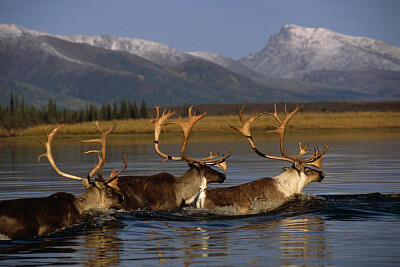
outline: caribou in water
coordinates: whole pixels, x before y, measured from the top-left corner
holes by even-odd
[[[28,198],[0,201],[0,233],[10,239],[32,238],[37,237],[66,228],[80,220],[80,215],[85,211],[94,208],[101,209],[118,208],[123,201],[123,197],[120,192],[108,185],[114,180],[124,171],[127,166],[126,155],[124,167],[118,172],[114,168],[109,178],[105,179],[102,176],[102,170],[106,161],[106,136],[115,129],[115,126],[106,131],[102,130],[99,124],[94,122],[101,133],[102,137],[98,139],[88,140],[84,140],[81,142],[98,142],[102,145],[102,149],[89,151],[84,153],[98,153],[98,163],[90,172],[87,177],[80,177],[66,173],[60,170],[56,164],[52,154],[51,144],[56,134],[65,124],[65,123],[52,130],[50,134],[45,133],[47,137],[47,142],[39,141],[46,147],[46,152],[38,157],[38,163],[42,157],[46,157],[57,173],[64,177],[81,180],[86,190],[82,195],[78,196],[63,192],[56,193],[47,197]],[[92,177],[97,171],[97,178],[92,182]]]
[[[226,171],[226,159],[233,153],[229,147],[229,155],[220,157],[211,153],[208,157],[201,159],[191,158],[185,155],[186,148],[191,131],[196,122],[205,117],[206,113],[195,116],[191,113],[192,107],[189,108],[189,119],[185,122],[180,118],[176,121],[169,122],[168,120],[176,111],[172,112],[164,110],[161,117],[159,107],[156,107],[157,117],[149,121],[148,126],[153,122],[154,132],[154,146],[157,154],[164,158],[163,162],[168,160],[181,161],[186,161],[190,169],[179,177],[177,177],[165,172],[149,176],[120,176],[109,184],[121,192],[124,196],[123,209],[129,211],[144,209],[157,210],[171,210],[185,204],[190,204],[194,202],[199,193],[204,191],[208,183],[216,182],[221,184],[226,179],[226,175],[211,168],[210,166],[216,166]],[[184,135],[184,139],[180,156],[171,156],[164,153],[159,149],[159,138],[162,127],[170,124],[175,124],[181,127]]]
[[[324,179],[325,175],[323,171],[317,170],[305,166],[308,165],[322,169],[322,157],[328,150],[330,144],[326,144],[321,152],[316,147],[314,150],[314,155],[308,158],[301,157],[309,152],[306,145],[302,146],[299,141],[299,152],[297,156],[293,156],[286,153],[283,146],[285,132],[287,125],[290,120],[303,106],[298,106],[290,113],[288,113],[285,105],[286,118],[282,121],[279,117],[276,110],[276,105],[274,105],[275,113],[268,113],[274,117],[280,126],[273,126],[277,129],[266,132],[279,134],[281,156],[273,156],[262,153],[256,147],[250,131],[252,122],[266,113],[255,113],[246,122],[241,115],[244,107],[238,111],[239,118],[243,125],[242,127],[230,126],[234,129],[242,133],[247,139],[251,147],[256,154],[265,158],[290,162],[293,166],[283,169],[284,172],[277,176],[273,177],[264,177],[251,182],[231,187],[211,189],[206,191],[196,202],[197,207],[213,210],[214,209],[231,207],[241,214],[249,214],[270,211],[280,206],[290,197],[301,192],[304,187],[308,184],[315,181],[320,182]]]

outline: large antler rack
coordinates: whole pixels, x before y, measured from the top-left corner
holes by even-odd
[[[109,178],[105,179],[102,176],[102,170],[106,162],[106,141],[107,135],[111,133],[116,128],[115,126],[106,131],[102,130],[98,122],[96,120],[95,124],[99,130],[102,135],[101,139],[82,140],[82,142],[90,143],[97,142],[102,145],[102,150],[91,150],[84,153],[97,153],[99,159],[98,163],[90,172],[86,178],[90,180],[95,173],[98,172],[98,178],[106,184],[111,182],[120,174],[126,169],[127,165],[127,159],[124,153],[124,167],[120,171],[116,172],[116,165],[111,174]],[[47,142],[45,142],[38,140],[40,143],[44,145],[46,149],[46,153],[42,154],[38,157],[38,163],[42,157],[46,157],[51,165],[56,171],[60,175],[65,177],[80,180],[85,179],[85,178],[76,176],[64,172],[60,170],[56,164],[52,154],[51,145],[54,137],[57,133],[66,123],[63,124],[53,129],[49,135],[44,131],[43,131],[48,138]]]
[[[316,167],[322,169],[322,157],[328,150],[330,144],[325,144],[323,149],[320,153],[318,148],[314,148],[314,156],[307,158],[300,158],[305,154],[310,152],[307,145],[301,146],[301,142],[299,142],[299,152],[297,156],[293,156],[286,153],[283,146],[284,137],[287,126],[290,120],[303,106],[298,106],[289,114],[287,110],[285,104],[285,110],[286,116],[283,122],[279,117],[277,113],[276,105],[274,103],[274,113],[268,113],[264,112],[260,113],[254,113],[246,122],[243,118],[242,111],[243,113],[244,105],[240,111],[237,107],[239,118],[243,125],[242,127],[230,126],[234,129],[242,133],[247,139],[254,152],[258,155],[266,158],[287,161],[293,163],[298,162],[302,166],[307,165],[311,165]],[[264,114],[268,114],[274,117],[279,124],[279,126],[272,126],[277,129],[266,132],[269,133],[277,133],[280,137],[280,150],[283,157],[277,156],[273,156],[265,154],[259,151],[256,147],[253,140],[251,133],[251,125],[253,121]]]
[[[182,157],[172,156],[170,156],[160,151],[159,146],[159,138],[161,131],[162,127],[165,126],[169,118],[175,114],[175,111],[166,113],[166,109],[165,108],[160,118],[160,114],[159,107],[156,107],[156,110],[157,114],[155,120],[154,118],[148,121],[147,127],[151,123],[153,123],[154,131],[154,144],[157,154],[164,158],[165,159],[161,162],[164,162],[168,160],[173,160],[178,161],[182,160]]]
[[[195,116],[192,115],[192,105],[189,109],[189,118],[187,122],[183,122],[181,117],[176,121],[168,122],[168,119],[176,112],[169,112],[165,114],[166,110],[164,110],[162,116],[160,117],[159,107],[156,107],[157,113],[156,119],[151,119],[148,124],[153,123],[155,135],[154,143],[156,152],[165,159],[162,162],[169,160],[183,160],[189,163],[196,163],[204,165],[214,165],[219,167],[225,171],[227,167],[226,164],[226,159],[230,157],[232,153],[231,148],[229,148],[229,154],[225,156],[219,157],[219,153],[213,155],[211,151],[208,157],[200,159],[191,158],[186,156],[185,152],[189,137],[191,133],[193,126],[200,120],[206,116],[206,111],[202,114]],[[181,156],[179,157],[170,156],[164,153],[159,150],[159,137],[161,130],[162,126],[165,126],[169,124],[175,124],[181,127],[184,134],[184,139],[183,144],[181,150]]]

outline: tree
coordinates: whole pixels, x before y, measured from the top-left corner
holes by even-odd
[[[118,119],[119,113],[118,109],[117,102],[118,101],[114,100],[112,112],[112,119]]]
[[[148,118],[148,113],[146,103],[143,99],[140,110],[140,114],[141,118]]]
[[[130,117],[130,113],[128,108],[127,101],[125,100],[121,100],[120,105],[120,113],[119,111],[120,115],[119,118],[122,119],[126,119]]]
[[[129,105],[130,117],[133,118],[138,118],[140,117],[139,110],[135,99],[133,106],[129,101]]]

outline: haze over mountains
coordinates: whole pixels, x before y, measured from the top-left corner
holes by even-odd
[[[78,35],[60,36],[38,31],[28,30],[13,24],[0,24],[0,104],[8,104],[10,91],[15,92],[28,103],[39,105],[46,104],[49,97],[55,99],[58,104],[72,108],[79,108],[86,105],[87,101],[98,104],[122,99],[139,102],[143,100],[150,105],[166,105],[236,103],[293,101],[297,102],[342,100],[353,101],[400,100],[400,48],[392,46],[384,42],[366,38],[342,35],[323,28],[306,28],[293,25],[286,25],[276,34],[270,37],[264,48],[259,52],[236,60],[206,52],[182,52],[162,44],[146,40],[107,36],[86,36]]]

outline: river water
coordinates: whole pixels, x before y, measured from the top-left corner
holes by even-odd
[[[227,216],[207,212],[191,207],[172,212],[158,212],[142,211],[134,212],[112,211],[104,212],[92,211],[85,215],[85,220],[65,230],[40,238],[14,241],[0,240],[0,265],[70,265],[74,264],[100,266],[165,265],[270,266],[293,265],[361,266],[400,266],[400,130],[383,131],[337,132],[302,133],[300,138],[311,146],[318,145],[322,147],[325,141],[330,142],[330,148],[323,160],[326,177],[322,182],[309,184],[301,194],[275,212],[248,216]],[[61,191],[80,195],[84,190],[80,182],[57,175],[45,159],[37,164],[37,156],[44,152],[44,148],[32,138],[0,139],[0,200],[27,197],[42,197]],[[193,134],[188,151],[189,156],[200,157],[208,155],[209,151],[228,153],[228,146],[232,147],[233,154],[228,160],[227,180],[221,185],[210,184],[210,187],[238,185],[261,177],[278,175],[287,163],[264,159],[254,155],[244,137],[233,134],[224,136],[197,135]],[[128,167],[123,174],[130,175],[147,175],[166,171],[178,176],[187,170],[187,165],[182,162],[172,162],[160,163],[161,158],[154,153],[151,136],[115,135],[109,138],[107,151],[110,164],[106,166],[106,173],[110,172],[115,163],[120,168],[124,152],[128,158]],[[95,147],[81,143],[78,137],[56,139],[53,146],[55,158],[61,170],[84,177],[92,167],[95,159],[82,153]],[[278,139],[258,134],[255,138],[259,150],[275,155],[279,154]],[[170,154],[179,154],[180,149],[179,140],[167,137],[161,141],[161,149]],[[288,134],[285,144],[286,150],[293,155],[297,153],[298,135]]]

